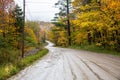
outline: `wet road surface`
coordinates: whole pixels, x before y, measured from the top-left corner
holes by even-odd
[[[40,60],[39,60],[32,65],[21,71],[21,72],[14,76],[7,80],[120,80],[120,57],[116,57],[111,55],[101,54],[94,53],[86,51],[70,49],[54,47],[51,46],[53,45],[52,43],[48,41],[49,45],[46,47],[49,49],[49,53],[44,57]]]

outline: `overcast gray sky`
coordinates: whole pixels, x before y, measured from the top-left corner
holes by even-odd
[[[26,0],[26,20],[33,20],[46,21],[46,22],[51,20],[52,19],[53,19],[55,13],[57,13],[59,11],[57,7],[56,9],[54,5],[58,0]],[[23,4],[22,5],[23,0],[15,0],[16,4],[17,3],[21,8]]]

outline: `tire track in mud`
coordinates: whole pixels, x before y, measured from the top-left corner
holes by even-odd
[[[89,65],[87,65],[87,63],[80,58],[79,58],[89,69],[99,80],[105,80],[103,79],[95,72],[93,71],[95,70],[91,69]]]
[[[108,61],[105,63],[107,64],[111,67],[115,69],[120,69],[120,67],[117,66],[120,66],[119,64],[120,62],[118,63],[119,62],[115,60],[111,58],[110,58],[107,56],[103,56],[102,59],[104,61]],[[110,64],[108,63],[107,63],[109,60]],[[97,57],[97,56],[96,55],[96,57]]]
[[[75,51],[78,53],[85,53],[85,55],[83,54],[81,55],[88,58],[93,57],[94,60],[95,57],[102,56],[102,60],[103,59],[106,61],[110,61],[110,63],[112,63],[116,65],[116,66],[120,66],[120,57],[112,55],[100,53],[97,53],[88,51],[74,50]],[[115,66],[114,68],[116,68]]]
[[[111,72],[109,70],[107,71],[106,69],[103,68],[104,68],[97,64],[97,63],[90,61],[90,60],[86,59],[88,61],[98,67],[100,71],[102,70],[102,71],[104,71],[104,73],[106,73],[108,75],[112,76],[113,79],[112,80],[120,80],[119,78],[114,76],[114,75],[110,74]],[[80,60],[82,61],[100,80],[104,80],[103,78],[100,77],[99,74],[96,73],[86,62],[87,62],[82,59],[80,56],[76,56],[79,57]],[[102,69],[100,70],[100,69]],[[109,72],[108,71],[109,71]],[[106,79],[105,80],[106,80]],[[111,80],[111,79],[110,80]]]
[[[120,78],[116,77],[116,74],[108,70],[107,68],[103,67],[96,63],[92,61],[90,61],[90,62],[99,67],[109,74],[119,80],[120,80]],[[110,73],[111,73],[112,74],[110,74]]]
[[[104,58],[109,61],[115,64],[115,65],[120,66],[120,57],[111,55],[105,55]],[[116,63],[117,63],[118,64],[116,64]]]
[[[81,75],[82,73],[82,79],[85,80],[89,80],[87,74],[86,76],[85,72],[81,67],[76,61],[75,59],[76,58],[78,58],[72,54],[73,55],[69,55],[71,59],[74,63],[78,69],[79,70],[80,70]],[[72,57],[76,57],[74,58]]]
[[[65,62],[64,55],[62,53],[62,58],[63,64],[62,68],[63,66],[63,72],[64,70],[66,74],[65,64],[64,66],[65,63],[64,60]],[[63,75],[64,79],[65,80],[65,75],[64,76]]]
[[[73,80],[77,80],[77,77],[73,71],[72,67],[71,66],[70,62],[67,56],[65,55],[63,56],[66,56],[67,65],[68,64],[73,77]]]
[[[93,64],[101,68],[102,69],[106,72],[109,73],[111,76],[115,77],[116,79],[120,80],[120,77],[119,76],[120,76],[119,74],[120,74],[120,72],[118,70],[120,70],[120,68],[119,65],[118,65],[120,62],[119,63],[117,63],[118,61],[117,60],[119,60],[119,57],[116,56],[110,55],[107,56],[107,55],[103,55],[103,54],[101,54],[99,55],[99,54],[96,54],[94,53],[95,55],[90,55],[88,54],[88,56],[86,58],[92,63],[93,62]],[[98,56],[102,56],[102,58],[97,58]],[[117,57],[117,59],[115,57]],[[110,59],[109,56],[110,56]],[[97,64],[97,63],[99,63]],[[99,64],[101,64],[99,65]],[[110,66],[108,67],[108,66]],[[102,60],[101,59],[102,59]],[[95,63],[96,63],[96,64]],[[100,65],[101,65],[101,66]],[[110,74],[111,73],[111,74]]]
[[[120,67],[120,62],[113,59],[114,58],[105,57],[104,59],[107,61],[111,62],[112,64],[116,64],[114,65],[110,65],[116,68],[118,68],[119,65]]]
[[[56,66],[56,69],[53,77],[55,77],[54,80],[65,80],[65,77],[64,74],[65,74],[65,71],[64,71],[64,61],[63,61],[64,59],[63,59],[63,55],[62,55],[61,51],[58,51],[56,53],[59,54],[58,58],[59,57],[58,60],[56,61],[56,64],[57,66]],[[56,77],[55,76],[56,76]]]
[[[53,51],[52,54],[54,55],[51,55],[51,60],[54,62],[55,66],[56,67],[50,69],[53,69],[52,75],[53,73],[53,75],[51,80],[65,80],[63,76],[64,72],[63,74],[63,61],[62,57],[63,59],[61,51],[57,49],[58,50]],[[48,78],[47,80],[49,80]],[[59,76],[58,77],[58,75],[59,75]]]
[[[81,62],[82,60],[82,62],[93,74],[100,80],[105,80],[103,79],[95,72],[94,71],[91,67],[90,69],[90,67],[85,61],[81,59],[82,58],[77,55],[75,55]]]

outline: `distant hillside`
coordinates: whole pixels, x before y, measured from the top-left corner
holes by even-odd
[[[50,31],[52,29],[50,28],[54,26],[52,23],[48,22],[41,22],[43,21],[39,22],[40,27],[42,31]]]

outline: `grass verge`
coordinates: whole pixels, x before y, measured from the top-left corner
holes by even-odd
[[[12,63],[0,65],[0,80],[5,80],[9,77],[17,73],[21,70],[30,65],[35,61],[39,59],[48,53],[48,50],[46,49],[44,49],[40,51],[36,54],[31,55],[24,58],[18,62],[13,64]]]
[[[90,51],[100,53],[108,54],[120,56],[120,52],[118,52],[114,50],[107,49],[102,47],[98,47],[94,45],[83,45],[81,46],[73,45],[68,47],[74,49],[83,50]]]

